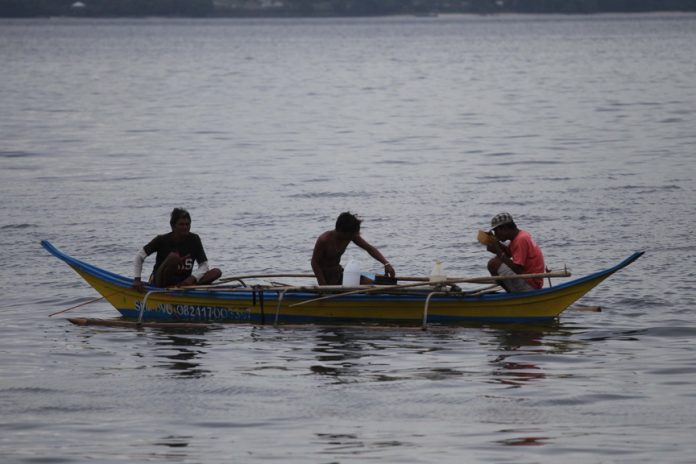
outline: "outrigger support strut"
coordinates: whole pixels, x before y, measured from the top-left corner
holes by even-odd
[[[149,291],[148,291],[143,299],[139,314],[137,323],[141,325],[144,313],[144,312],[146,308],[147,301],[150,295],[154,293],[162,293],[167,291],[165,290],[151,290]]]
[[[277,326],[278,322],[280,307],[285,294],[287,290],[283,290],[278,292],[278,300],[274,321],[274,326]]]
[[[259,303],[261,314],[261,325],[265,325],[266,321],[265,321],[264,300],[264,293],[263,289],[259,286],[257,286],[259,293]]]
[[[423,314],[422,329],[425,330],[427,329],[427,324],[428,308],[431,297],[435,295],[440,295],[450,293],[448,292],[439,291],[436,291],[429,293],[425,301],[424,310]]]

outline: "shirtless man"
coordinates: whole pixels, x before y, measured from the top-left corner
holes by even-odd
[[[395,278],[395,270],[391,265],[375,247],[371,245],[360,236],[360,226],[362,221],[349,212],[342,212],[337,219],[335,229],[323,233],[318,237],[314,249],[311,264],[319,285],[341,285],[343,278],[343,269],[340,265],[341,258],[350,242],[354,243],[365,250],[375,259],[384,265],[385,273],[389,278]]]
[[[176,208],[171,212],[170,224],[172,232],[155,237],[152,241],[143,247],[136,256],[134,262],[134,276],[133,287],[140,291],[144,291],[144,285],[141,279],[142,266],[146,257],[156,252],[156,260],[149,283],[158,287],[201,285],[209,284],[221,277],[221,272],[218,268],[209,269],[206,255],[199,236],[190,232],[191,222],[190,214],[185,209]],[[193,261],[198,262],[198,269],[193,273]]]

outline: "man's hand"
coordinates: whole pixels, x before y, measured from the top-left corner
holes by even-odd
[[[499,241],[495,239],[487,246],[487,250],[494,254],[499,255],[504,253]]]
[[[132,286],[134,289],[140,292],[144,292],[145,291],[144,287],[144,283],[141,280],[141,278],[135,278],[133,281]]]
[[[386,275],[391,278],[395,278],[396,276],[395,271],[391,264],[389,263],[387,263],[384,267]]]

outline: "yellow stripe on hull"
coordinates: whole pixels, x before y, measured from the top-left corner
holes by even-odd
[[[278,308],[278,291],[265,291],[263,311],[258,300],[254,306],[250,297],[234,299],[196,295],[192,292],[152,293],[148,299],[145,318],[185,320],[242,321],[260,320],[263,316],[269,323],[275,319],[277,310],[279,320],[345,320],[422,321],[425,307],[425,296],[391,300],[362,295],[348,299],[325,300],[294,307],[289,305],[301,300],[291,294],[285,295]],[[518,294],[514,296],[502,295],[498,298],[480,297],[433,299],[428,307],[428,320],[466,320],[499,319],[503,320],[542,319],[553,319],[607,277],[600,277],[562,290],[545,293]],[[76,271],[115,307],[126,314],[139,311],[145,294],[110,283],[81,270]]]

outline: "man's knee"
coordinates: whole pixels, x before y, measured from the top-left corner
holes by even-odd
[[[160,266],[161,270],[162,269],[168,268],[174,266],[178,266],[180,259],[179,255],[175,252],[171,252],[164,260]]]
[[[209,284],[220,278],[222,274],[221,270],[217,268],[214,268],[207,271],[201,278],[198,282],[201,285]]]

